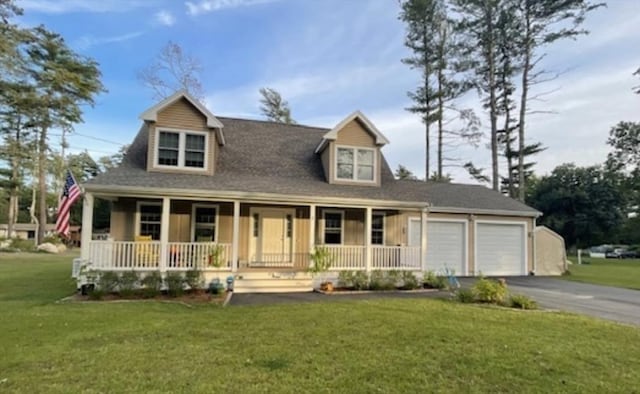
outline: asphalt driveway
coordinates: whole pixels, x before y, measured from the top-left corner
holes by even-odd
[[[636,325],[640,325],[640,291],[590,284],[567,281],[561,279],[544,277],[520,277],[518,278],[508,278],[507,283],[512,292],[526,295],[536,300],[544,309],[554,309],[583,314],[605,319]]]

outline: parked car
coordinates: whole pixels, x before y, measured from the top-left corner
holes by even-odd
[[[635,258],[639,257],[637,252],[619,248],[617,249],[611,250],[606,252],[605,255],[606,258],[615,258],[619,259],[630,258]]]
[[[611,259],[612,258],[620,259],[622,258],[622,254],[620,251],[614,250],[610,250],[612,251],[607,251],[605,254],[605,258]]]

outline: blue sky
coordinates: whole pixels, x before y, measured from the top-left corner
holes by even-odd
[[[299,123],[331,127],[356,109],[362,110],[392,142],[383,149],[392,168],[403,163],[421,177],[424,173],[423,127],[417,117],[403,109],[410,105],[406,92],[416,85],[417,75],[399,61],[409,53],[403,46],[404,27],[398,19],[398,2],[392,0],[129,0],[17,0],[26,11],[20,22],[29,25],[42,23],[62,35],[75,50],[98,60],[108,92],[99,96],[95,107],[85,109],[85,123],[76,127],[77,135],[70,137],[71,152],[87,149],[96,157],[117,151],[119,144],[129,144],[139,127],[138,115],[153,104],[150,93],[137,80],[136,73],[150,63],[167,41],[171,39],[201,61],[207,106],[215,115],[260,118],[258,88],[266,86],[278,89],[291,105],[293,116]],[[565,161],[586,165],[603,161],[609,148],[605,144],[609,128],[621,120],[640,121],[640,96],[631,94],[631,88],[640,83],[631,73],[640,66],[640,0],[610,0],[608,7],[590,15],[585,25],[592,33],[588,36],[558,44],[548,50],[544,67],[564,74],[557,79],[539,88],[539,92],[554,91],[535,104],[537,109],[555,113],[532,115],[527,132],[529,142],[540,141],[549,148],[538,156],[538,173],[546,173]],[[446,155],[466,161],[471,160],[481,167],[489,167],[490,155],[484,140],[478,147],[460,146]],[[448,166],[447,171],[459,182],[470,182],[463,169]],[[472,92],[463,98],[462,105],[478,108],[478,97]],[[487,116],[479,112],[486,132]],[[112,141],[107,142],[89,138],[85,135]]]

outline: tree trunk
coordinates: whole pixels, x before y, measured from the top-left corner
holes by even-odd
[[[486,53],[489,71],[488,79],[490,116],[491,136],[492,175],[492,182],[493,190],[499,191],[498,149],[497,132],[497,114],[495,72],[495,43],[492,10],[487,10],[486,19],[487,19],[488,39]]]
[[[532,48],[531,45],[531,27],[530,8],[527,0],[525,3],[525,37],[524,60],[524,66],[522,74],[522,87],[520,105],[518,136],[518,200],[525,202],[526,184],[524,168],[525,126],[525,122],[528,98],[529,80],[529,73],[531,65]]]
[[[38,174],[39,204],[38,208],[39,210],[38,231],[36,240],[38,244],[42,243],[45,237],[46,226],[47,222],[47,204],[46,163],[46,152],[47,126],[43,126],[40,133],[40,137],[38,143]]]
[[[443,91],[444,79],[444,68],[445,64],[444,59],[445,53],[444,53],[446,38],[446,31],[442,29],[442,35],[439,47],[438,60],[438,96],[437,95],[438,103],[438,130],[437,175],[438,180],[443,180],[443,125],[444,103]]]
[[[429,67],[429,61],[425,52],[423,60],[424,66],[424,81],[425,107],[424,119],[425,125],[425,147],[426,151],[425,160],[425,176],[424,180],[426,183],[429,179],[430,171],[430,122],[429,115],[431,100],[429,93],[429,79],[431,71]],[[425,28],[422,38],[425,48],[429,39]]]

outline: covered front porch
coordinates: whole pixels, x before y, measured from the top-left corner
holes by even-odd
[[[331,271],[352,270],[405,270],[420,271],[425,267],[426,245],[426,212],[418,209],[362,206],[335,204],[311,204],[260,201],[252,200],[192,199],[152,196],[119,196],[85,193],[82,228],[92,228],[94,197],[112,200],[111,226],[108,235],[99,237],[83,231],[81,258],[95,270],[108,271],[184,271],[196,268],[204,271],[236,273],[260,271],[305,272],[312,262],[310,255],[316,248],[326,248],[332,256]],[[420,229],[409,225],[420,217]]]

